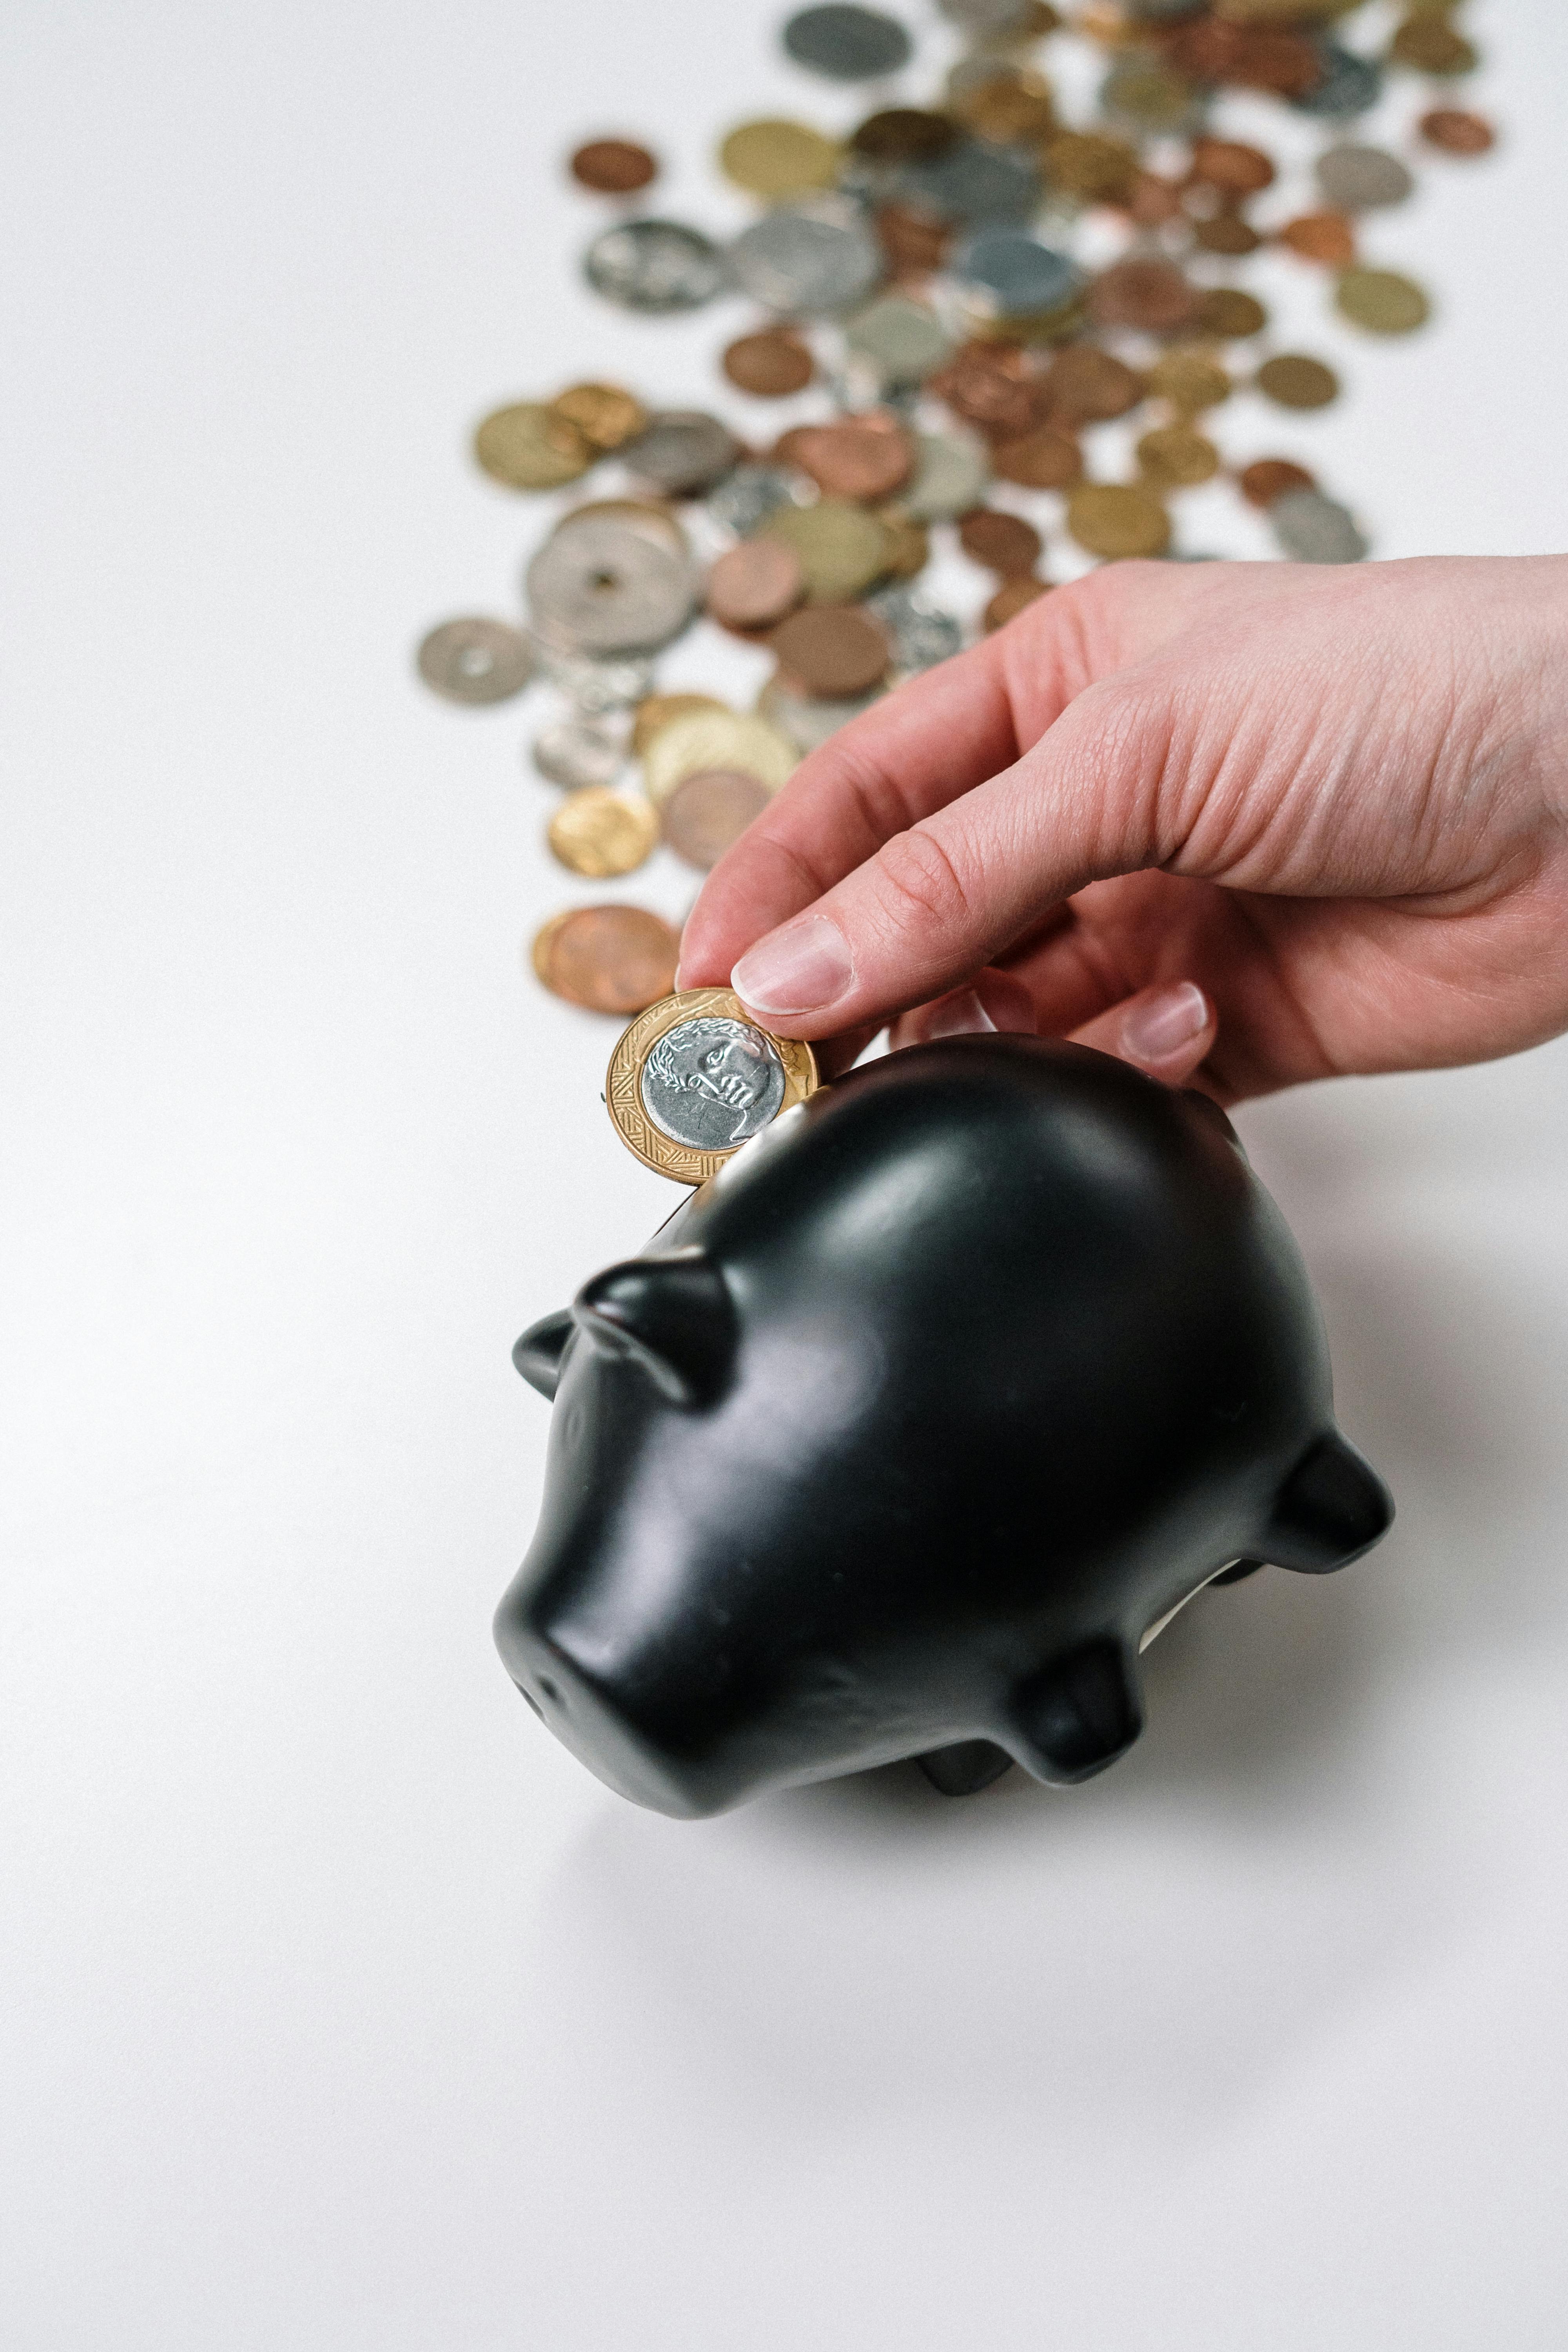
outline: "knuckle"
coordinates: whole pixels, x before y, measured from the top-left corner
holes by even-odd
[[[952,855],[931,831],[918,825],[893,836],[877,860],[880,909],[890,929],[900,931],[916,929],[931,932],[948,932],[966,926],[972,912],[969,892]]]

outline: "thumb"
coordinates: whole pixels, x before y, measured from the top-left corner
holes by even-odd
[[[886,1018],[940,995],[956,982],[997,960],[1049,907],[1093,881],[1161,863],[1177,845],[1161,839],[1160,786],[1168,736],[1160,697],[1112,679],[1082,691],[1034,747],[1010,768],[898,835],[805,910],[758,940],[734,966],[730,982],[745,1004],[781,1034],[812,1037]]]

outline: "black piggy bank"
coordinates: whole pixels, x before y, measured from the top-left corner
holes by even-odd
[[[544,1505],[535,1540],[497,1616],[499,1648],[521,1692],[564,1743],[613,1789],[672,1816],[705,1816],[763,1790],[914,1756],[950,1794],[982,1787],[1015,1759],[1043,1781],[1075,1783],[1121,1756],[1142,1728],[1136,1656],[1149,1632],[1206,1581],[1266,1561],[1312,1573],[1344,1566],[1378,1540],[1393,1517],[1386,1488],[1335,1428],[1325,1337],[1298,1250],[1221,1111],[1090,1049],[994,1034],[929,1044],[870,1064],[784,1114],[687,1201],[640,1256],[606,1270],[517,1343],[517,1367],[554,1405]]]

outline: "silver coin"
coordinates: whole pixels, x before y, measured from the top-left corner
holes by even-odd
[[[551,683],[570,700],[580,716],[595,717],[632,708],[653,692],[655,670],[652,661],[637,659],[598,660],[568,653],[541,641],[538,647],[539,661]]]
[[[969,240],[952,262],[953,274],[968,288],[983,295],[995,316],[1013,319],[1057,310],[1077,294],[1085,283],[1083,272],[1071,260],[1018,228],[986,228]]]
[[[1294,560],[1310,562],[1336,563],[1361,561],[1369,553],[1369,543],[1346,508],[1315,489],[1299,489],[1271,502],[1267,518],[1285,554]]]
[[[1028,25],[1032,15],[1031,0],[937,0],[940,14],[973,35],[995,36],[1021,30]]]
[[[1407,199],[1415,184],[1412,173],[1396,156],[1373,146],[1344,143],[1328,149],[1317,159],[1316,176],[1324,199],[1336,209],[1352,213],[1394,205]]]
[[[772,514],[796,501],[801,478],[784,468],[753,464],[738,465],[706,499],[706,510],[711,518],[741,537],[748,537]]]
[[[948,432],[916,435],[916,467],[911,479],[900,493],[900,505],[916,521],[952,520],[975,505],[991,471],[986,450],[978,437]]]
[[[569,653],[619,654],[653,651],[671,641],[691,619],[698,590],[693,568],[687,559],[616,516],[589,512],[564,523],[534,556],[526,572],[526,585],[536,633]]]
[[[589,285],[608,299],[630,310],[651,313],[679,312],[700,307],[719,292],[723,282],[723,265],[718,248],[700,232],[680,223],[642,218],[605,230],[588,247],[582,265]]]
[[[1323,62],[1323,79],[1306,92],[1292,98],[1289,102],[1298,111],[1318,118],[1348,119],[1365,113],[1377,104],[1383,92],[1383,74],[1376,63],[1325,40],[1319,45]]]
[[[622,446],[618,454],[634,475],[669,496],[698,495],[712,488],[734,466],[741,445],[720,419],[702,412],[670,411],[654,413],[644,431]]]
[[[626,761],[626,750],[622,738],[587,719],[575,717],[556,722],[542,731],[530,747],[533,766],[547,781],[570,790],[612,784]]]
[[[883,295],[847,321],[844,335],[848,349],[869,362],[882,386],[890,389],[919,384],[951,355],[952,344],[935,311],[928,305],[899,293]]]
[[[962,629],[955,617],[927,601],[908,584],[900,582],[865,599],[867,607],[881,620],[893,640],[895,668],[910,675],[929,668],[958,653],[963,644]]]
[[[639,1088],[643,1107],[653,1124],[669,1139],[692,1149],[708,1151],[731,1150],[760,1132],[775,1117],[783,1102],[786,1076],[777,1051],[766,1034],[745,1021],[717,1015],[700,1015],[673,1026],[653,1047],[642,1067]]]
[[[977,226],[993,224],[1022,225],[1034,215],[1040,195],[1039,169],[1032,150],[976,142],[963,143],[931,163],[908,167],[900,176],[896,189],[902,201],[947,221]]]
[[[782,682],[777,674],[763,686],[756,700],[756,712],[781,731],[804,756],[816,749],[847,723],[879,699],[887,688],[879,687],[860,696],[849,698],[814,698]]]
[[[895,18],[858,5],[825,5],[808,8],[792,16],[783,27],[782,41],[786,53],[796,62],[834,80],[853,81],[870,79],[896,72],[910,59],[911,45],[908,32]]]
[[[729,248],[729,268],[736,285],[764,307],[781,314],[812,316],[845,310],[863,301],[883,276],[883,253],[860,207],[841,197],[829,195],[774,208],[740,235]]]
[[[467,706],[489,705],[512,697],[528,683],[535,669],[535,655],[527,637],[519,629],[489,618],[476,616],[453,619],[434,628],[419,645],[416,660],[420,677],[430,688],[448,700]]]

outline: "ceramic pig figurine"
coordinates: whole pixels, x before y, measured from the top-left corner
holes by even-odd
[[[1387,1490],[1334,1425],[1325,1338],[1298,1250],[1221,1111],[1085,1047],[991,1034],[934,1043],[877,1060],[783,1115],[693,1194],[637,1257],[603,1272],[517,1343],[518,1369],[555,1404],[543,1509],[533,1544],[496,1621],[500,1650],[522,1694],[580,1759],[625,1796],[674,1816],[709,1815],[762,1791],[912,1756],[952,1794],[982,1786],[1014,1759],[1046,1782],[1077,1782],[1120,1757],[1142,1728],[1136,1660],[1142,1638],[1206,1580],[1266,1561],[1309,1573],[1341,1568],[1377,1541],[1393,1517]]]

